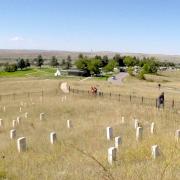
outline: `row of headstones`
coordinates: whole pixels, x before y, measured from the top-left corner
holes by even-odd
[[[16,120],[12,120],[12,127],[15,128],[16,126],[21,124],[21,117],[17,117],[17,119]],[[2,128],[4,125],[4,123],[2,119],[0,119],[0,127]],[[28,113],[26,112],[24,116],[26,117],[24,118],[28,118]]]
[[[27,149],[26,139],[25,137],[21,137],[17,139],[17,148],[18,152],[25,152]],[[57,136],[55,132],[51,132],[50,135],[50,142],[51,144],[55,144],[57,140]],[[10,139],[16,139],[16,129],[12,129],[11,131],[10,129]],[[72,122],[69,120],[67,120],[67,128],[72,128]]]
[[[122,140],[120,136],[116,137],[115,138],[115,146],[108,149],[108,162],[112,165],[113,163],[116,159],[117,150],[119,146],[122,142]],[[143,133],[143,127],[140,126],[140,124],[137,119],[135,119],[134,124],[134,126],[136,130],[136,140],[139,141],[142,139]],[[157,145],[153,145],[151,148],[151,152],[153,159],[156,159],[160,154],[159,146]],[[112,127],[108,127],[106,128],[107,136],[107,140],[112,140],[113,138],[113,131]],[[180,138],[180,129],[177,129],[175,133],[175,140],[178,142]],[[154,121],[151,125],[150,130],[151,134],[154,134],[155,132],[155,124]],[[122,117],[122,121],[124,121],[124,117]]]

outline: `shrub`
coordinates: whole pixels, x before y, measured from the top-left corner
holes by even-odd
[[[4,71],[7,72],[13,72],[17,71],[17,65],[15,64],[6,64],[4,68]]]
[[[143,70],[141,70],[138,74],[138,78],[142,80],[145,80],[145,76],[143,75],[145,75],[145,71]]]
[[[132,67],[128,67],[128,69],[127,70],[130,76],[134,76],[133,72],[133,68]]]

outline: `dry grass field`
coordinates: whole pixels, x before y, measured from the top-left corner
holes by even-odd
[[[0,94],[19,93],[22,91],[22,95],[17,95],[14,100],[11,96],[3,97],[0,102],[0,119],[3,119],[4,125],[0,130],[0,179],[25,180],[37,180],[51,179],[55,180],[64,179],[71,179],[86,180],[91,179],[95,180],[108,179],[114,180],[118,179],[129,180],[137,180],[141,179],[146,180],[178,180],[180,176],[180,143],[175,141],[175,131],[180,128],[179,114],[175,113],[170,110],[158,110],[152,107],[137,105],[133,105],[128,102],[120,102],[106,98],[98,98],[100,97],[66,94],[67,99],[62,102],[62,97],[66,96],[59,90],[60,80],[55,79],[17,78],[4,79],[0,79]],[[90,85],[94,85],[106,92],[119,92],[128,94],[133,93],[137,95],[148,97],[155,97],[160,93],[156,86],[159,81],[153,82],[149,82],[141,81],[128,77],[121,87],[108,85],[108,82],[91,80],[82,82],[75,80],[68,80],[69,84],[75,88],[89,90]],[[106,127],[110,125],[113,129],[113,136],[121,136],[122,142],[117,152],[117,159],[112,166],[108,164],[107,157],[107,151],[109,147],[114,146],[114,140],[110,141],[106,140]],[[23,136],[27,138],[27,151],[19,154],[16,147],[16,140],[9,139],[9,132],[12,128],[12,120],[18,116],[22,117],[22,123],[16,127],[17,135],[16,139]],[[170,88],[180,88],[180,81],[171,74],[161,77],[169,80],[164,82],[162,87],[169,99],[174,98],[179,99],[178,91]],[[141,142],[137,142],[135,136],[134,122],[133,117],[138,118],[143,127],[143,138]],[[151,146],[156,144],[160,147],[160,156],[154,161],[151,156]],[[57,144],[50,144],[49,135],[53,131],[57,133]],[[156,129],[156,134],[150,134],[150,124],[155,121]],[[73,124],[73,128],[67,129],[66,120],[71,120]],[[39,115],[41,112],[45,112],[45,120],[39,121]],[[32,92],[38,91],[41,93],[33,93],[28,97],[24,92]],[[125,124],[121,123],[121,116],[125,116]],[[28,112],[28,119],[24,117],[25,112]],[[44,90],[43,99],[41,95],[42,88]],[[6,106],[6,112],[2,111],[4,106]],[[18,112],[20,106],[22,107],[22,112]],[[25,105],[21,105],[22,101]]]

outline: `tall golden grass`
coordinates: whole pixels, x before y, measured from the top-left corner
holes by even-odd
[[[9,80],[3,82],[4,87],[0,91],[3,92],[15,92],[32,91],[44,89],[43,101],[40,94],[34,94],[29,98],[26,96],[20,96],[14,100],[5,97],[1,102],[0,118],[4,119],[4,126],[0,130],[0,150],[1,154],[0,169],[0,177],[6,179],[28,179],[84,179],[117,179],[150,180],[155,179],[178,180],[180,176],[180,144],[175,141],[175,131],[180,127],[179,115],[168,110],[158,110],[152,107],[137,105],[133,105],[127,102],[120,102],[104,98],[97,98],[93,96],[84,96],[69,94],[66,101],[62,102],[62,97],[66,96],[59,91],[57,95],[55,89],[59,88],[59,81],[55,80],[19,80]],[[117,154],[117,159],[113,166],[109,165],[107,161],[107,151],[109,147],[114,146],[114,141],[107,141],[106,136],[106,126],[112,126],[114,131],[114,136],[121,136],[122,142]],[[16,147],[16,141],[9,138],[9,130],[12,129],[12,120],[18,116],[22,116],[22,125],[17,127],[17,138],[23,136],[27,138],[27,152],[22,153],[18,153]],[[135,139],[135,133],[133,117],[138,118],[144,129],[142,142],[137,143]],[[159,145],[161,153],[160,157],[156,160],[151,159],[151,146],[155,144]],[[57,133],[58,142],[53,145],[50,144],[49,135],[53,130]],[[151,122],[155,122],[157,131],[155,135],[150,135],[150,126]],[[66,122],[68,119],[72,121],[73,125],[72,129],[66,129]],[[45,112],[46,119],[43,121],[39,121],[39,113]],[[28,104],[22,107],[22,113],[19,112],[20,102],[25,102]],[[25,111],[29,113],[28,119],[23,118]],[[121,123],[121,116],[125,116],[125,124]],[[6,106],[6,112],[2,111],[2,106]],[[77,82],[70,81],[72,87]],[[54,92],[48,93],[49,90],[54,90]],[[102,82],[99,82],[100,86],[102,86]]]

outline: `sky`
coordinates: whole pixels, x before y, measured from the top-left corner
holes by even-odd
[[[135,53],[168,54],[180,54],[180,0],[0,0],[0,49],[33,49],[79,51],[104,51],[127,52]]]

